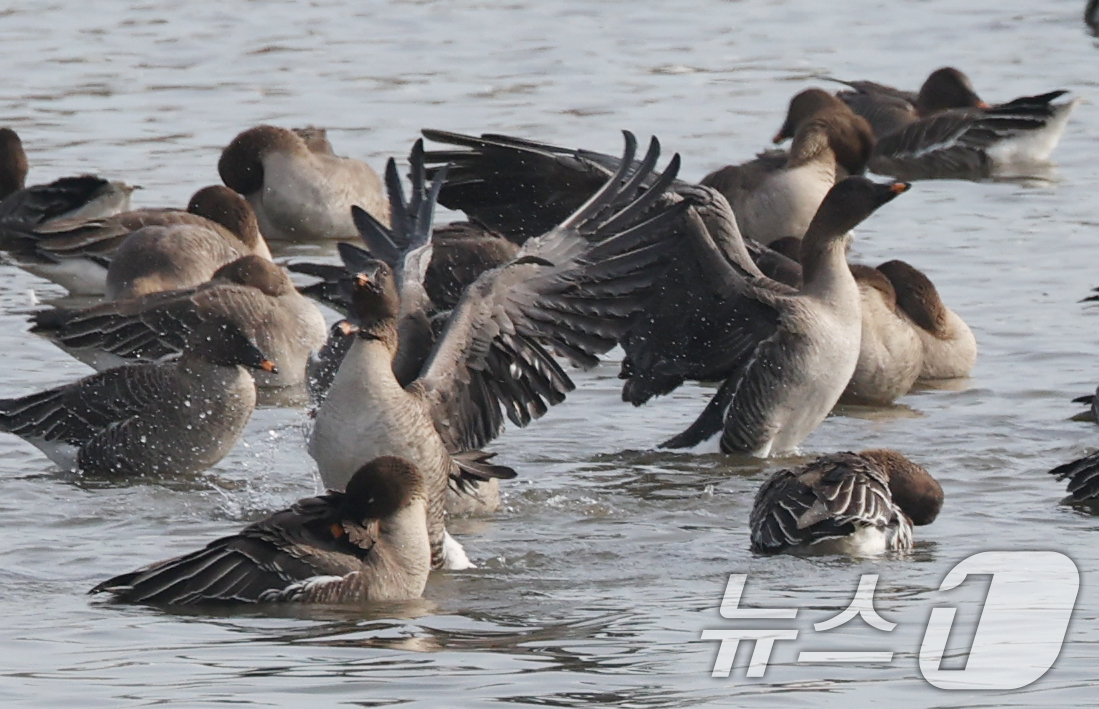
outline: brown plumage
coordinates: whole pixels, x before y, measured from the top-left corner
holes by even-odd
[[[333,604],[404,600],[421,596],[431,567],[425,515],[425,484],[419,471],[406,460],[389,456],[376,458],[361,467],[349,481],[346,491],[305,499],[232,535],[212,542],[203,549],[112,578],[96,586],[89,593],[111,593],[114,601],[158,605],[194,605],[208,603],[296,602]]]

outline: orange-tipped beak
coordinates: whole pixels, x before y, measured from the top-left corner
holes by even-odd
[[[909,190],[911,186],[910,183],[901,182],[897,182],[890,186],[890,190],[895,194],[901,194]]]
[[[980,109],[985,110],[989,110],[992,106],[986,102],[982,100],[977,103],[977,107]]]
[[[356,285],[360,287],[365,287],[369,285],[371,281],[369,277],[366,274],[360,273],[355,276]]]
[[[337,326],[340,333],[344,336],[349,336],[359,331],[360,328],[345,320],[339,322]]]
[[[277,368],[274,362],[270,360],[264,359],[260,364],[260,368],[267,372],[272,373],[277,373]]]

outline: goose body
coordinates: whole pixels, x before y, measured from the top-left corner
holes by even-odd
[[[943,502],[943,489],[927,471],[895,451],[884,449],[856,453],[847,452],[823,456],[804,466],[776,472],[762,485],[756,496],[750,518],[752,550],[758,553],[839,554],[870,556],[889,551],[903,551],[912,548],[913,524],[927,525],[937,517]]]
[[[334,155],[326,138],[318,141],[315,129],[304,138],[294,131],[266,125],[252,128],[238,135],[223,152],[218,167],[224,183],[246,198],[256,214],[262,234],[268,239],[295,242],[337,239],[358,239],[358,231],[351,216],[351,206],[358,206],[387,224],[390,210],[379,177],[369,166],[359,161]]]
[[[303,500],[248,527],[237,534],[214,541],[201,550],[160,562],[108,580],[91,589],[91,593],[111,593],[113,601],[160,605],[193,605],[211,603],[260,603],[283,602],[337,604],[416,599],[423,593],[430,567],[423,480],[416,468],[400,458],[379,457],[360,467],[344,491]]]

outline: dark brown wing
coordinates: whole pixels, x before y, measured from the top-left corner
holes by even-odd
[[[170,398],[175,389],[173,369],[153,364],[139,364],[107,370],[70,384],[20,398],[0,400],[0,429],[23,437],[63,442],[79,446],[110,426],[119,424],[132,417],[139,416],[151,407],[171,405]]]
[[[189,605],[207,602],[253,602],[301,599],[324,584],[335,582],[360,569],[377,538],[376,524],[346,527],[338,515],[340,492],[324,496],[302,500],[290,509],[282,511],[246,528],[238,534],[217,540],[201,550],[115,577],[96,586],[90,593],[109,592],[120,602],[173,605]]]

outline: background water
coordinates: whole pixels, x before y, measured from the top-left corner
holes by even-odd
[[[977,333],[982,352],[972,379],[961,390],[912,393],[895,409],[830,417],[803,445],[804,455],[891,445],[927,466],[943,483],[948,501],[936,524],[918,530],[918,548],[910,558],[867,561],[752,557],[746,523],[754,490],[778,462],[744,466],[716,457],[656,453],[652,446],[692,421],[710,392],[692,385],[639,410],[620,403],[614,361],[580,375],[576,394],[526,431],[510,430],[491,448],[522,473],[498,515],[452,524],[480,569],[432,576],[423,602],[356,612],[299,610],[280,615],[182,615],[92,603],[84,591],[110,575],[193,548],[315,490],[315,474],[302,442],[302,410],[258,410],[237,450],[206,476],[156,485],[110,486],[58,474],[38,452],[13,436],[0,436],[0,702],[5,706],[255,705],[657,707],[716,706],[1093,706],[1099,662],[1099,596],[1090,582],[1099,566],[1099,519],[1061,503],[1063,488],[1044,471],[1092,449],[1099,436],[1092,424],[1072,422],[1070,398],[1091,391],[1099,374],[1093,354],[1099,308],[1076,303],[1099,279],[1096,205],[1099,113],[1087,102],[1076,113],[1056,154],[1056,179],[1045,183],[920,183],[860,228],[854,256],[871,264],[900,257],[924,269]],[[389,155],[404,155],[420,127],[502,132],[616,153],[621,129],[660,136],[667,154],[682,153],[686,179],[752,156],[778,130],[788,98],[823,73],[915,88],[930,71],[947,63],[963,68],[990,102],[1064,87],[1094,98],[1099,47],[1081,22],[1083,0],[773,2],[672,0],[648,6],[623,2],[220,2],[15,3],[0,13],[5,71],[0,87],[0,123],[18,129],[30,154],[32,183],[89,170],[138,184],[137,206],[183,205],[194,190],[215,181],[218,152],[238,131],[257,123],[326,125],[337,151],[381,165]],[[1053,670],[1026,690],[993,693],[939,692],[923,681],[914,658],[945,571],[970,554],[990,549],[1057,549],[1075,558],[1084,579],[1066,646]],[[717,644],[698,640],[703,628],[731,627],[716,613],[727,574],[749,572],[748,603],[803,606],[798,644],[779,643],[764,681],[743,680],[744,655],[730,679],[710,678]],[[0,267],[0,396],[23,394],[82,376],[89,370],[25,330],[30,290],[47,299],[60,291],[11,267]],[[847,606],[862,573],[879,573],[878,610],[899,627],[887,635],[856,622],[816,639],[807,625]],[[796,651],[839,647],[896,651],[889,666],[801,666]],[[958,622],[969,638],[979,610],[980,584],[968,584]]]

